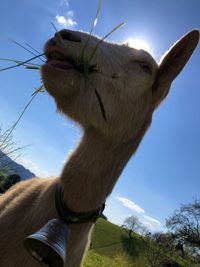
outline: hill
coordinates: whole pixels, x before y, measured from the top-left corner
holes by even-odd
[[[164,251],[159,248],[155,243],[144,237],[136,233],[133,234],[131,240],[129,239],[128,235],[125,230],[121,227],[112,223],[102,219],[98,219],[94,228],[92,235],[90,249],[86,257],[83,267],[147,267],[145,266],[154,267],[200,267],[200,266],[187,261],[186,259],[182,259],[179,255],[173,254],[173,252],[168,249]],[[159,264],[160,260],[160,256],[162,259],[162,264]]]
[[[35,176],[35,174],[28,169],[26,169],[23,165],[19,164],[6,155],[0,150],[1,160],[2,163],[3,161],[3,164],[8,166],[10,168],[7,168],[6,174],[14,174],[12,173],[18,174],[21,178],[21,180],[25,180],[31,178]]]
[[[125,252],[130,255],[129,248],[129,238],[125,230],[121,227],[105,220],[101,219],[100,218],[97,222],[93,232],[92,239],[91,248],[95,250],[98,254],[105,256],[111,257],[111,258],[116,256],[116,254],[122,254]],[[134,233],[133,238],[134,244],[135,245],[131,247],[131,256],[138,256],[140,252],[144,245],[143,237],[138,234]]]
[[[107,221],[99,218],[96,224],[92,235],[92,239],[89,252],[87,256],[86,260],[83,267],[145,267],[144,259],[139,256],[143,253],[145,244],[143,237],[137,234],[133,234],[133,238],[130,243],[130,241],[126,232],[123,228],[119,226]]]

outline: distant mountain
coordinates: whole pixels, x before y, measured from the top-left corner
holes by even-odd
[[[25,168],[23,165],[19,164],[6,155],[0,150],[0,160],[1,158],[0,167],[0,173],[1,171],[1,165],[5,166],[6,165],[6,170],[2,171],[9,175],[10,174],[18,174],[21,178],[21,180],[25,180],[33,177],[36,176],[35,174],[30,171],[30,170]]]

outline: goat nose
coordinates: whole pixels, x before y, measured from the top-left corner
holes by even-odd
[[[62,38],[64,40],[75,42],[81,42],[81,39],[79,35],[78,37],[78,33],[72,32],[74,31],[63,29],[65,30],[62,30],[56,33],[55,36],[57,38]]]
[[[57,38],[55,37],[51,38],[50,41],[51,45],[55,46],[57,43]]]

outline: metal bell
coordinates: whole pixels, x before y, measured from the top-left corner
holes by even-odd
[[[70,229],[66,223],[59,219],[51,219],[48,223],[43,226],[40,230],[33,234],[27,237],[24,241],[25,247],[30,254],[37,260],[42,263],[46,263],[49,267],[64,267],[65,260],[67,247],[67,243],[70,235]]]

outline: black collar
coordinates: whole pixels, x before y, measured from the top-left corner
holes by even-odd
[[[62,186],[59,184],[56,189],[55,196],[55,201],[56,209],[59,215],[60,219],[67,223],[68,224],[78,224],[87,222],[91,221],[94,223],[97,219],[98,217],[102,215],[103,212],[105,207],[105,203],[103,203],[99,209],[94,211],[86,212],[75,212],[69,209],[66,205],[64,201],[63,192]]]

